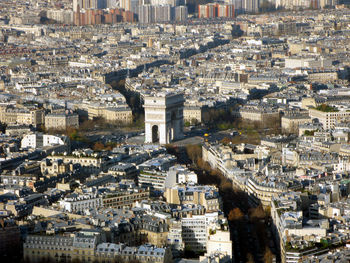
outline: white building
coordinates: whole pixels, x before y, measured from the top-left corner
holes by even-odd
[[[77,213],[81,213],[85,211],[86,210],[93,209],[97,209],[103,206],[102,198],[101,197],[97,197],[93,195],[89,194],[80,195],[76,194],[72,194],[72,195],[66,197],[62,200],[59,201],[60,206],[66,211],[68,212]]]
[[[39,133],[35,133],[31,134],[25,135],[21,141],[21,148],[30,148],[34,149],[39,148],[50,146],[63,145],[69,145],[69,138],[66,136],[58,136]]]
[[[229,231],[217,230],[213,230],[215,231],[210,231],[207,243],[207,254],[211,255],[212,254],[223,254],[232,259],[232,242],[230,239],[230,233]]]
[[[182,226],[181,221],[177,221],[173,220],[172,221],[169,227],[169,231],[167,239],[167,244],[172,248],[173,254],[173,255],[180,252],[181,251],[183,251],[184,247],[184,243],[182,237]]]
[[[321,68],[328,69],[332,68],[332,60],[323,58],[317,59],[310,57],[304,58],[306,57],[293,57],[291,58],[286,58],[285,61],[285,68],[297,69],[298,68]]]
[[[350,112],[348,108],[340,109],[335,108],[334,107],[332,111],[322,111],[314,108],[310,108],[309,111],[309,116],[313,119],[318,119],[319,123],[321,123],[322,124],[324,129],[333,129],[337,123],[346,122],[350,121]]]
[[[162,171],[141,171],[139,176],[138,177],[138,183],[143,187],[150,187],[159,190],[164,190],[165,186],[165,181],[167,176],[166,172]]]
[[[183,218],[181,219],[182,227],[182,238],[185,244],[185,247],[187,247],[193,251],[205,251],[207,248],[207,244],[209,232],[208,230],[210,225],[215,223],[218,219],[218,212],[212,213],[207,213],[203,215],[194,215],[191,217]]]
[[[170,167],[169,171],[167,173],[167,177],[165,180],[165,186],[166,188],[170,188],[176,185],[177,184],[185,184],[189,183],[192,184],[197,184],[198,181],[197,174],[192,171],[189,171],[185,166],[177,165],[176,166]]]

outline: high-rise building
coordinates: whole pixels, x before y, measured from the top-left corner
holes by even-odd
[[[139,22],[142,23],[148,23],[167,22],[172,21],[176,19],[178,21],[183,21],[187,19],[187,7],[173,7],[170,5],[152,5],[148,4],[146,5],[140,5],[138,8],[138,12]]]
[[[235,10],[234,5],[226,4],[224,5],[219,5],[218,8],[218,17],[221,17],[234,18],[235,14]]]
[[[134,13],[137,13],[138,12],[139,0],[120,0],[120,7],[126,11],[130,11]]]
[[[154,21],[154,10],[151,5],[142,5],[138,7],[138,18],[140,23],[153,23]]]
[[[175,20],[178,21],[183,21],[187,20],[188,15],[188,11],[187,6],[178,6],[176,7],[175,8]]]
[[[244,12],[255,13],[259,11],[259,9],[260,1],[258,0],[242,0],[242,8]]]
[[[223,4],[212,3],[204,5],[199,5],[198,8],[198,17],[201,18],[209,18],[222,17],[233,18],[235,14],[235,10],[234,5],[230,4]]]
[[[236,15],[242,13],[242,1],[244,0],[225,0],[225,2],[224,0],[225,4],[233,5],[235,10],[235,13]]]
[[[157,22],[167,22],[173,20],[174,15],[173,13],[174,9],[169,5],[156,5],[158,6],[154,6],[154,21]]]
[[[104,9],[108,7],[107,4],[108,4],[107,0],[73,0],[73,11],[77,13],[78,5],[80,9]]]

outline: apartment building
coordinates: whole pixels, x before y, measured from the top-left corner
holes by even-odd
[[[270,206],[271,198],[274,196],[276,196],[286,190],[286,188],[279,186],[275,184],[270,184],[267,182],[262,182],[257,179],[259,178],[253,177],[249,177],[247,181],[247,191],[249,195],[249,201],[253,203],[251,204],[257,205],[261,203],[264,207]]]
[[[307,196],[296,192],[284,192],[276,196],[271,199],[271,215],[274,225],[273,231],[276,241],[279,245],[281,254],[281,262],[288,263],[300,262],[305,256],[310,256],[328,252],[328,249],[317,248],[309,242],[313,237],[317,237],[318,241],[322,238],[326,237],[329,226],[328,219],[315,221],[308,226],[303,219],[302,207],[307,203]],[[295,238],[295,249],[291,244],[290,240],[294,240],[290,237],[304,237],[301,239]]]
[[[29,125],[16,125],[18,124],[13,125],[9,124],[6,128],[6,135],[11,136],[22,136],[31,132],[31,129]]]
[[[338,73],[335,71],[309,71],[308,74],[308,79],[311,81],[316,81],[320,83],[329,83],[330,81],[334,81],[333,82],[338,80]]]
[[[191,124],[200,123],[202,122],[202,109],[201,107],[189,106],[185,106],[183,111],[184,121],[190,122]]]
[[[28,235],[24,244],[23,247],[24,258],[29,260],[31,262],[38,262],[49,259],[53,260],[57,260],[59,262],[71,262],[75,261],[88,262],[92,262],[94,258],[95,251],[98,239],[98,236],[92,234],[90,235],[86,235],[78,233],[68,233],[64,235]]]
[[[153,244],[160,247],[166,245],[167,241],[168,231],[168,225],[166,220],[161,218],[149,215],[141,215],[132,219],[131,219],[129,223],[120,224],[120,228],[114,233],[114,242],[118,243],[118,242],[130,245],[137,243],[141,241]]]
[[[309,111],[309,116],[313,119],[318,119],[318,121],[322,124],[324,129],[330,129],[334,128],[335,125],[340,122],[350,120],[350,111],[346,110],[339,110],[335,109],[332,111],[322,111],[315,108],[310,108]]]
[[[44,118],[45,114],[44,110],[38,109],[16,108],[8,106],[3,106],[1,107],[0,108],[0,120],[2,123],[11,124],[17,124],[32,125],[36,127],[40,126],[40,125],[44,124]]]
[[[194,215],[191,217],[187,218],[183,218],[181,219],[182,227],[182,238],[185,244],[185,247],[189,247],[192,251],[198,251],[196,252],[204,251],[206,250],[207,240],[207,228],[206,219],[205,215]]]
[[[226,256],[230,259],[232,259],[232,242],[230,238],[230,231],[227,230],[229,229],[220,230],[222,229],[214,229],[210,231],[209,230],[209,234],[207,244],[207,254],[222,254]]]
[[[45,159],[41,161],[40,165],[41,173],[44,174],[62,174],[70,172],[77,171],[80,169],[80,164],[64,163],[62,159],[57,159],[53,161],[54,160],[47,159]]]
[[[264,123],[279,120],[280,116],[280,114],[278,110],[273,108],[269,108],[258,106],[245,106],[238,109],[235,113],[234,111],[234,115],[248,121],[255,121]]]
[[[219,17],[234,18],[235,14],[235,10],[234,5],[230,4],[209,3],[205,5],[199,5],[198,8],[198,17],[201,18],[214,18]]]
[[[75,128],[79,128],[79,118],[78,114],[68,113],[70,114],[62,113],[50,113],[52,114],[47,114],[45,117],[45,128],[48,129],[60,130],[64,130],[70,127]]]
[[[66,211],[72,213],[82,213],[87,209],[97,209],[103,206],[102,198],[91,194],[78,194],[74,193],[70,195],[59,201],[60,206]]]
[[[29,134],[25,135],[21,141],[21,148],[34,148],[32,149],[40,148],[48,146],[61,145],[68,145],[67,150],[71,149],[70,148],[70,141],[68,137],[66,136],[56,136],[47,134],[37,133],[32,133],[34,134]]]
[[[30,235],[27,237],[23,247],[24,257],[26,259],[30,262],[40,262],[44,260],[51,260],[59,262],[100,262],[112,262],[122,260],[122,262],[130,262],[135,261],[143,263],[153,262],[162,263],[172,263],[172,255],[170,249],[168,248],[157,247],[152,245],[144,245],[137,247],[130,247],[123,244],[105,243],[99,243],[100,239],[93,231],[91,234],[82,235],[78,233],[67,233],[63,235],[56,235],[52,236],[46,235]]]
[[[114,108],[107,108],[103,110],[102,117],[108,121],[117,122],[128,123],[132,122],[133,119],[132,114],[132,110],[128,107],[118,107]]]
[[[217,221],[218,217],[217,211],[212,213],[206,213],[203,215],[194,215],[187,217],[181,218],[182,228],[182,239],[185,244],[185,246],[196,252],[201,252],[206,251],[209,232],[210,226]]]
[[[99,242],[101,238],[94,232],[81,234],[79,233],[66,233],[62,235],[28,235],[23,247],[24,258],[30,262],[40,262],[44,260],[63,262],[104,262],[112,262],[121,260],[124,262],[130,262],[135,261],[143,263],[153,262],[162,263],[172,263],[172,258],[171,249],[159,247],[152,245],[144,245],[137,247],[130,247],[123,244],[107,243],[101,243]]]
[[[89,119],[92,119],[100,117],[106,120],[106,121],[119,122],[128,123],[132,122],[133,118],[132,117],[132,111],[128,106],[124,107],[110,107],[98,104],[91,104],[87,106],[88,116]]]
[[[201,205],[206,208],[206,211],[210,212],[219,211],[222,207],[222,201],[219,195],[218,190],[215,186],[176,186],[172,188],[166,188],[164,195],[168,203],[173,204],[181,205],[192,204],[196,204]]]
[[[130,179],[132,179],[136,178],[139,173],[139,172],[135,165],[134,165],[130,163],[122,163],[120,162],[116,165],[115,165],[108,169],[108,173],[118,177]]]
[[[95,254],[95,261],[100,263],[105,262],[109,262],[110,257],[115,259],[120,258],[124,262],[129,262],[136,261],[142,263],[154,262],[157,263],[172,263],[172,257],[171,252],[169,248],[161,248],[151,245],[143,245],[139,247],[128,247],[122,244],[102,243],[97,246]]]
[[[151,187],[155,189],[162,190],[164,190],[165,186],[165,181],[167,177],[167,173],[165,171],[161,171],[143,170],[144,171],[140,171],[140,173],[138,177],[138,183],[143,187]]]
[[[298,114],[296,115],[287,115],[282,117],[281,120],[281,124],[282,132],[285,133],[291,133],[298,134],[299,129],[299,125],[307,123],[311,121],[311,119],[309,116],[305,115]]]
[[[109,160],[106,160],[108,159],[102,157],[86,156],[63,155],[58,155],[56,156],[48,156],[48,159],[53,160],[51,161],[63,160],[64,163],[80,164],[82,168],[82,171],[89,173],[99,173],[103,171],[106,172],[109,166]]]
[[[182,251],[184,250],[184,243],[182,239],[182,225],[180,220],[178,220],[172,219],[169,226],[169,231],[167,239],[167,244],[171,247],[173,255],[174,256],[180,256]]]
[[[133,207],[135,202],[139,202],[143,200],[147,200],[149,198],[150,192],[142,189],[137,189],[135,188],[131,190],[123,190],[119,189],[112,193],[107,193],[102,196],[102,200],[104,208],[105,207],[110,207],[118,209],[129,209]]]

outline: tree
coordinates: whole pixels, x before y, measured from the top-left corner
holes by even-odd
[[[191,120],[191,124],[194,125],[198,125],[199,123],[199,122],[196,118],[192,118]]]
[[[192,161],[193,164],[198,162],[197,161],[202,157],[202,149],[200,145],[187,145],[186,147],[186,151],[188,156]]]
[[[242,219],[244,215],[243,212],[239,209],[241,208],[235,208],[231,210],[230,211],[228,215],[228,220],[231,221],[241,220]]]
[[[248,253],[247,256],[247,261],[245,262],[250,263],[254,263],[255,262],[253,257],[251,253]]]
[[[223,180],[220,185],[219,188],[222,192],[230,191],[232,188],[232,183],[228,180]]]
[[[226,137],[225,137],[221,140],[221,144],[222,143],[226,145],[232,143],[232,140],[230,138]]]
[[[315,132],[314,130],[309,131],[311,130],[305,130],[304,133],[305,136],[313,136]]]
[[[263,205],[258,205],[260,206],[252,208],[249,210],[250,218],[255,219],[264,219],[266,215],[264,210],[262,206]]]
[[[110,86],[111,84],[112,88],[116,88],[118,86],[118,82],[116,80],[112,80],[114,81],[111,81]]]
[[[69,140],[77,140],[78,136],[78,132],[77,129],[76,129],[69,127],[70,128],[67,128],[66,132],[67,136],[71,139]]]
[[[105,148],[104,144],[100,142],[96,142],[93,147],[93,150],[96,151],[101,151],[105,149]]]
[[[269,247],[267,246],[265,247],[264,258],[264,262],[267,263],[271,263],[273,262],[274,256]]]

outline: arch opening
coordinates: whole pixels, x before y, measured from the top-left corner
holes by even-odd
[[[160,142],[159,141],[159,130],[157,125],[153,125],[152,128],[152,143]]]

